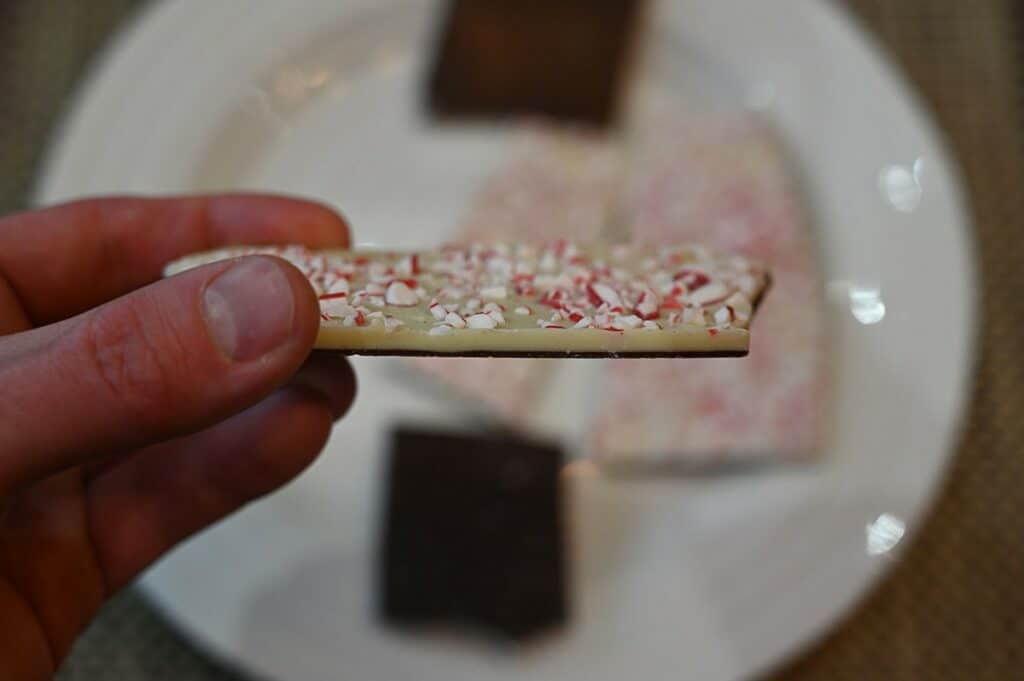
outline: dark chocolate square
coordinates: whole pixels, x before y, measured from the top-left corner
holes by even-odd
[[[441,116],[500,117],[512,115],[542,116],[602,126],[613,122],[624,81],[632,37],[642,0],[453,0],[429,86],[428,101],[434,113]]]
[[[558,481],[563,458],[559,449],[497,436],[454,435],[405,428],[396,432],[389,464],[379,570],[379,598],[383,618],[391,624],[470,624],[507,637],[521,639],[564,622],[567,612],[561,512]]]

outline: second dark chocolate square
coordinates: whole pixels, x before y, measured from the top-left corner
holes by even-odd
[[[604,126],[614,120],[641,0],[453,0],[427,96],[432,110],[440,116],[497,116],[520,115],[543,116]]]

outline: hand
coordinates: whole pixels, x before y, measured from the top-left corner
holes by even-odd
[[[103,601],[181,540],[290,480],[308,465],[324,445],[333,422],[348,409],[355,391],[354,375],[343,358],[309,356],[320,321],[316,296],[302,274],[282,259],[255,257],[214,264],[160,282],[163,265],[179,256],[232,243],[302,243],[312,247],[346,247],[347,225],[326,208],[291,200],[251,195],[169,200],[109,199],[80,202],[0,219],[0,679],[49,679]]]

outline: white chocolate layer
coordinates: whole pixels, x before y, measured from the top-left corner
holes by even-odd
[[[315,347],[322,349],[346,350],[356,354],[363,352],[383,354],[393,350],[395,354],[410,353],[463,356],[481,354],[519,355],[550,354],[625,355],[746,353],[749,346],[749,331],[737,328],[723,329],[713,336],[704,328],[684,326],[662,331],[631,330],[622,332],[610,332],[594,329],[564,329],[558,333],[545,329],[506,329],[484,330],[470,329],[454,330],[449,334],[433,336],[408,328],[388,333],[383,327],[353,328],[322,326]]]

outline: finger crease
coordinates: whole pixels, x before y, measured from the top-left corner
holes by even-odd
[[[36,629],[40,639],[43,643],[50,663],[50,668],[55,670],[59,667],[56,646],[47,630],[42,610],[31,596],[31,589],[26,588],[17,575],[17,571],[11,569],[8,565],[11,558],[6,551],[0,551],[0,556],[3,560],[4,574],[8,583],[12,587],[11,592],[14,598],[21,603],[31,615],[36,625]]]
[[[0,336],[27,330],[33,327],[32,319],[30,318],[14,285],[0,271]]]
[[[20,592],[20,588],[11,578],[7,578],[7,585],[10,596],[15,604],[20,604],[35,623],[33,629],[37,638],[42,644],[47,660],[49,669],[55,671],[59,668],[54,644],[47,633],[39,612],[30,599],[26,597]],[[0,579],[0,588],[4,582]]]
[[[94,571],[98,577],[104,600],[109,599],[113,594],[108,573],[103,564],[93,524],[94,518],[91,488],[91,483],[82,475],[83,503],[84,530]]]

